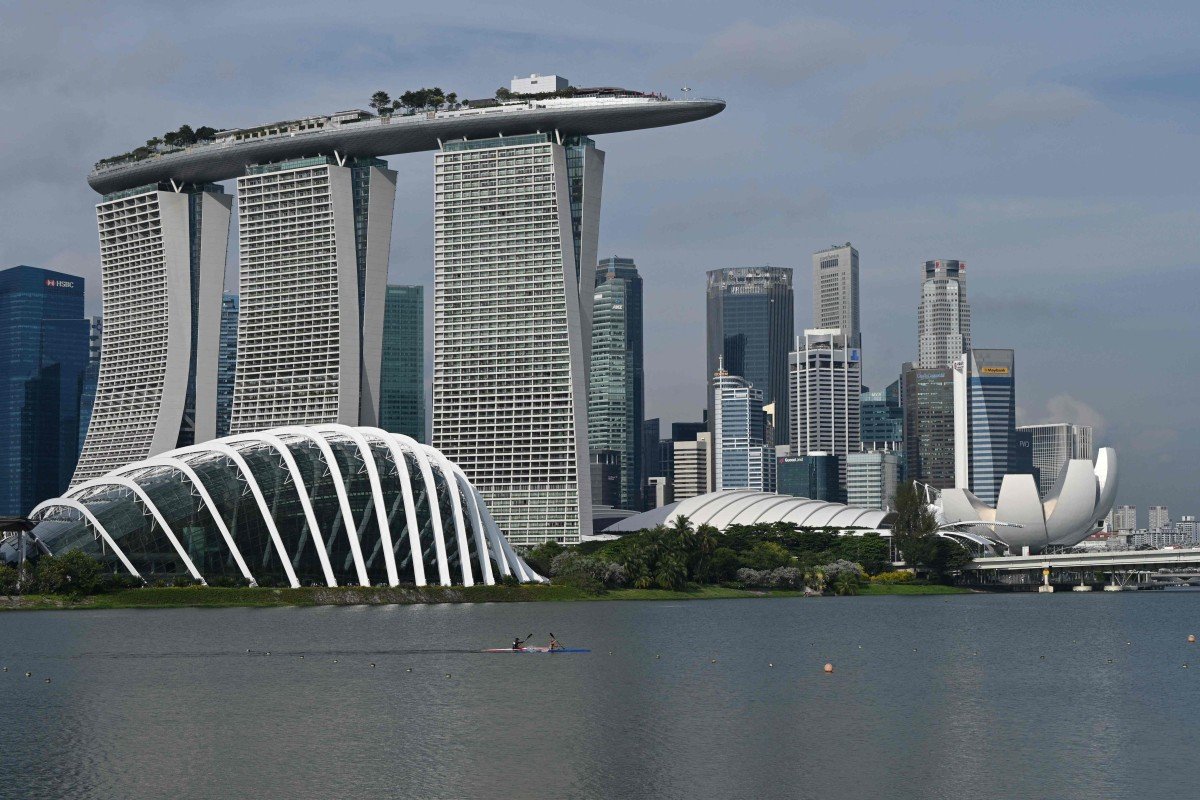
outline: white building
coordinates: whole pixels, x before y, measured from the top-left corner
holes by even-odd
[[[569,80],[557,75],[540,75],[535,73],[525,77],[514,76],[510,84],[510,90],[515,94],[537,94],[561,91],[569,87]]]
[[[104,301],[104,337],[94,407],[72,485],[100,476],[125,464],[155,456],[168,450],[215,437],[218,349],[223,281],[232,199],[218,186],[166,188],[155,185],[109,194],[97,205]]]
[[[846,467],[846,499],[848,505],[863,508],[894,510],[899,475],[899,455],[893,451],[872,451],[861,453],[851,453],[845,457]]]
[[[919,353],[918,367],[924,369],[950,368],[953,360],[971,348],[970,323],[970,309],[967,301],[965,263],[955,260],[925,261],[918,321]]]
[[[715,453],[714,489],[718,491],[728,489],[752,489],[769,492],[775,491],[776,465],[774,447],[766,438],[763,407],[763,393],[743,377],[728,374],[724,369],[719,369],[713,378]]]
[[[707,432],[697,433],[696,439],[692,441],[673,441],[673,470],[672,489],[674,502],[705,494],[711,491],[712,483],[709,479],[709,454],[711,442],[711,434]]]
[[[564,140],[547,133],[479,140],[446,142],[436,156],[435,191],[435,288],[433,441],[483,493],[500,527],[514,544],[536,544],[550,539],[570,544],[592,530],[587,413],[592,271],[580,282],[580,264],[595,265],[603,156],[588,139]]]
[[[1182,515],[1179,521],[1175,523],[1174,527],[1186,543],[1194,545],[1200,542],[1200,528],[1194,515]]]
[[[1168,506],[1149,506],[1148,513],[1148,529],[1152,532],[1162,532],[1167,530],[1170,526],[1170,518]]]
[[[1021,426],[1017,430],[1032,433],[1033,464],[1039,471],[1039,491],[1045,497],[1053,487],[1064,465],[1071,459],[1085,458],[1092,460],[1095,456],[1093,440],[1093,432],[1091,426],[1068,423],[1045,424]]]
[[[383,318],[396,174],[376,159],[344,166],[332,157],[316,157],[271,165],[251,166],[238,181],[239,256],[240,260],[238,351],[230,432],[247,433],[281,425],[331,423],[377,425]]]
[[[861,347],[860,305],[859,298],[859,252],[849,242],[813,253],[813,329],[839,329],[847,335],[854,347]]]
[[[861,352],[840,329],[808,329],[796,341],[796,350],[790,354],[789,388],[792,408],[790,445],[792,455],[804,455],[815,451],[844,456],[861,451]],[[841,480],[845,481],[845,458],[841,462]]]
[[[1136,506],[1128,505],[1121,505],[1114,508],[1114,525],[1116,531],[1128,533],[1137,530],[1137,511]]]
[[[673,502],[673,494],[672,487],[666,477],[659,476],[648,478],[648,482],[653,499],[653,508],[658,508],[664,506]]]

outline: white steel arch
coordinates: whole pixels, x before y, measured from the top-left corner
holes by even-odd
[[[450,576],[439,502],[437,496],[437,490],[430,462],[421,444],[407,436],[379,431],[385,435],[392,437],[411,453],[417,461],[426,489],[437,556],[440,583],[444,586],[452,585]]]
[[[451,463],[450,467],[456,476],[463,491],[469,500],[469,507],[481,570],[486,585],[493,585],[495,581],[488,550],[490,549],[503,575],[510,574],[502,551],[497,545],[490,529],[486,529],[479,509],[483,504],[480,497],[463,472],[458,466]]]
[[[133,576],[142,579],[142,577],[104,527],[89,509],[77,500],[67,497],[61,497],[41,503],[32,510],[29,515],[31,519],[41,511],[53,507],[64,507],[71,508],[79,512],[93,527],[110,547],[121,562]]]
[[[756,524],[764,516],[769,512],[779,506],[792,502],[795,498],[784,496],[775,496],[772,501],[759,511],[752,520],[749,520],[747,524]]]
[[[403,449],[392,435],[377,428],[368,428],[365,433],[382,441],[388,448],[396,465],[400,481],[406,522],[407,535],[410,551],[410,557],[414,572],[414,582],[418,587],[427,585],[420,538],[420,531],[407,463]]]
[[[473,573],[466,534],[464,518],[457,479],[450,467],[450,462],[440,452],[429,446],[421,445],[432,462],[436,462],[446,484],[451,503],[451,508],[455,522],[456,536],[460,558],[460,567],[465,587],[474,585]]]

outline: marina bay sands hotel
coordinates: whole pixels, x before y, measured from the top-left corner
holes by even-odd
[[[574,540],[591,526],[587,425],[587,365],[604,155],[588,136],[684,123],[718,114],[725,103],[613,89],[528,88],[502,100],[380,116],[355,111],[219,132],[211,141],[99,162],[87,181],[103,197],[97,206],[102,269],[104,341],[94,409],[73,483],[77,485],[124,465],[215,438],[220,317],[233,199],[218,182],[236,180],[240,310],[231,434],[291,425],[378,426],[383,314],[397,176],[380,157],[422,151],[436,152],[433,442],[483,494],[500,528],[514,544]]]

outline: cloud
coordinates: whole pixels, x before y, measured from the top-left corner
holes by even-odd
[[[1093,441],[1097,441],[1107,431],[1107,422],[1103,414],[1087,403],[1063,392],[1052,397],[1046,402],[1045,414],[1031,423],[1021,424],[1035,424],[1068,423],[1091,426],[1093,430]]]
[[[990,95],[972,96],[965,99],[956,121],[956,128],[973,130],[988,130],[1007,125],[1054,125],[1065,124],[1097,108],[1100,104],[1086,92],[1078,88],[1056,84],[1048,84],[1007,88]]]

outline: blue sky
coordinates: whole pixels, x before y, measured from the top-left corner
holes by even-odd
[[[1124,503],[1166,503],[1174,514],[1199,513],[1200,311],[1200,157],[1200,13],[1193,3],[765,3],[458,3],[448,6],[402,3],[18,3],[0,10],[0,96],[7,98],[0,169],[0,264],[31,263],[86,275],[93,310],[100,309],[93,194],[82,180],[93,162],[184,122],[227,127],[365,105],[371,92],[437,85],[466,97],[487,96],[517,73],[558,72],[574,81],[724,97],[730,105],[721,116],[690,126],[599,137],[607,156],[600,253],[635,257],[647,282],[647,413],[669,420],[697,418],[704,399],[703,272],[716,267],[765,264],[797,268],[797,330],[809,324],[811,252],[849,239],[861,250],[866,381],[882,388],[914,354],[920,264],[929,257],[966,260],[977,346],[1016,348],[1019,415],[1024,422],[1071,420],[1096,424],[1098,442],[1119,448]],[[401,178],[390,275],[395,282],[432,284],[432,156],[392,158]]]

